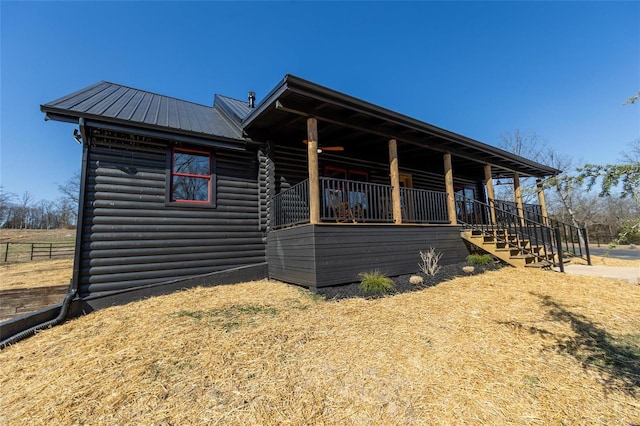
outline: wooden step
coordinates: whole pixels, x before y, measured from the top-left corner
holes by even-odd
[[[506,230],[498,230],[484,231],[477,229],[466,229],[461,232],[461,237],[482,250],[511,265],[517,267],[526,267],[547,268],[553,265],[557,255],[551,255],[547,254],[547,249],[543,246],[531,246],[530,240],[526,239],[519,239],[517,235],[508,233]]]

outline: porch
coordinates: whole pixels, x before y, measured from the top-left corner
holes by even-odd
[[[589,261],[585,230],[547,218],[544,204],[528,204],[489,199],[487,203],[467,197],[460,191],[454,195],[454,215],[450,221],[446,192],[401,187],[399,193],[400,216],[394,218],[392,188],[388,185],[320,177],[318,206],[320,210],[319,222],[311,223],[309,181],[305,180],[274,196],[270,204],[270,217],[271,229],[267,238],[267,255],[270,277],[314,288],[336,285],[357,281],[360,272],[376,269],[390,276],[415,273],[419,251],[433,247],[443,254],[442,264],[462,263],[470,251],[482,250],[516,267],[542,267],[561,266],[567,256],[579,256]]]
[[[312,287],[328,286],[356,281],[359,272],[377,268],[390,276],[416,271],[419,251],[432,247],[444,253],[442,263],[462,262],[469,252],[460,232],[474,222],[495,225],[498,215],[494,201],[488,210],[477,209],[474,203],[494,200],[493,179],[510,179],[514,183],[516,223],[526,222],[519,178],[539,178],[555,174],[559,171],[471,139],[295,77],[288,76],[242,122],[245,133],[255,140],[265,141],[260,148],[260,215],[267,244],[267,259],[272,277]],[[541,184],[538,196],[543,197]],[[542,215],[547,216],[542,203]]]

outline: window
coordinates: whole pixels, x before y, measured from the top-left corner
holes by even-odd
[[[213,177],[212,156],[211,152],[184,149],[180,148],[174,148],[172,152],[171,159],[170,192],[169,203],[181,203],[197,205],[212,205],[214,200],[213,193]]]
[[[335,166],[328,165],[324,167],[324,177],[334,178],[339,179],[347,179],[353,181],[363,182],[367,182],[369,177],[368,172],[360,170],[349,169]]]

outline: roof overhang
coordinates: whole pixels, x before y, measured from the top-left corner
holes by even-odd
[[[544,177],[559,174],[560,170],[550,167],[455,133],[302,79],[292,75],[287,75],[242,122],[242,129],[249,137],[263,139],[274,135],[275,137],[284,135],[283,124],[295,129],[302,137],[303,122],[308,117],[316,117],[320,123],[327,123],[347,131],[358,132],[373,141],[372,136],[378,139],[392,139],[443,153],[448,153],[472,162],[492,165],[492,172],[495,177],[506,176],[513,172],[518,172],[522,176]]]
[[[45,115],[45,120],[51,120],[78,124],[82,118],[86,127],[92,127],[121,132],[135,134],[174,141],[188,143],[196,145],[237,150],[246,150],[247,145],[247,141],[216,136],[210,136],[200,133],[181,131],[177,129],[168,127],[149,125],[142,123],[116,119],[98,115],[89,114],[51,107],[47,105],[41,105],[41,110]]]

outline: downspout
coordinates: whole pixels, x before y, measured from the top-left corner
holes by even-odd
[[[80,132],[82,137],[83,152],[80,189],[78,201],[78,218],[76,226],[76,234],[73,273],[68,292],[61,306],[60,312],[56,318],[37,325],[16,334],[4,340],[0,341],[0,350],[33,335],[37,332],[57,325],[63,322],[68,314],[71,303],[77,294],[80,274],[80,266],[82,246],[82,242],[84,231],[84,208],[86,193],[86,183],[88,171],[89,146],[83,117],[79,119]]]

